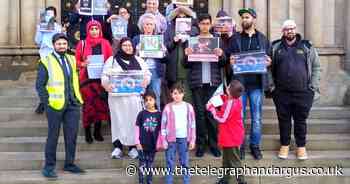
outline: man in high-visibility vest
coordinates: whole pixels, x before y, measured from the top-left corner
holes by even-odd
[[[53,40],[54,51],[46,57],[40,60],[38,67],[38,71],[36,84],[36,88],[39,95],[40,99],[44,104],[48,121],[48,135],[45,150],[45,165],[42,171],[43,176],[50,178],[57,178],[57,175],[55,171],[56,161],[56,153],[61,123],[63,126],[66,156],[64,167],[64,171],[78,174],[86,172],[74,164],[76,148],[76,142],[78,133],[80,116],[80,111],[83,101],[80,93],[77,68],[74,56],[67,54],[68,44],[68,40],[65,34],[58,33],[53,36]]]

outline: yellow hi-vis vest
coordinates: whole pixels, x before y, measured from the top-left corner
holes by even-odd
[[[48,100],[49,106],[55,110],[62,110],[64,107],[66,102],[65,95],[65,80],[64,73],[57,58],[51,52],[46,58],[42,59],[41,58],[41,62],[45,67],[48,72],[48,80],[46,86],[47,91],[49,96]],[[72,84],[75,96],[78,101],[78,102],[82,104],[83,102],[80,91],[76,62],[74,56],[67,54],[65,54],[65,58],[68,60],[67,64],[71,66],[70,69],[70,73],[72,77]]]

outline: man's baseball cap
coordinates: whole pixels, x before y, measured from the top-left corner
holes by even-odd
[[[252,8],[243,8],[239,10],[238,13],[241,17],[244,13],[248,13],[255,18],[257,17],[256,11]]]

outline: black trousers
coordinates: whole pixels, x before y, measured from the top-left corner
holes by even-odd
[[[309,113],[313,103],[314,92],[310,90],[299,92],[293,92],[281,91],[277,89],[273,93],[273,100],[275,104],[278,117],[280,133],[280,139],[281,145],[285,146],[290,145],[292,120],[293,118],[294,124],[294,134],[297,147],[304,147],[306,143],[307,126],[306,121],[309,115]]]
[[[44,169],[51,170],[55,169],[56,161],[56,155],[57,147],[61,124],[63,125],[64,140],[65,148],[65,167],[68,167],[74,164],[76,149],[76,142],[79,128],[80,112],[80,106],[71,105],[67,105],[67,107],[62,111],[56,111],[48,107],[47,109],[48,129],[48,133],[47,140],[45,148],[45,164]]]
[[[206,105],[209,100],[212,96],[216,90],[216,87],[213,87],[208,85],[204,85],[201,87],[193,88],[192,91],[192,96],[196,118],[196,133],[197,137],[196,141],[197,145],[199,148],[203,148],[207,145],[211,148],[217,148],[217,123],[215,119],[213,118],[212,114],[207,111],[206,109]]]

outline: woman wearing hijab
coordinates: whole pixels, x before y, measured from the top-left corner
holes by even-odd
[[[146,88],[149,83],[151,76],[151,74],[145,62],[140,58],[135,55],[135,51],[130,38],[122,38],[120,42],[120,47],[115,56],[109,58],[104,65],[101,81],[104,88],[109,92],[108,101],[111,117],[111,123],[112,141],[115,148],[110,156],[113,158],[121,158],[123,145],[130,146],[128,155],[133,159],[137,158],[138,154],[135,145],[135,136],[135,124],[138,112],[142,111],[142,99],[141,95],[130,94],[118,95],[111,94],[114,86],[110,81],[111,77],[119,72],[128,71],[140,71],[145,75],[141,87]]]
[[[87,143],[91,144],[93,140],[91,133],[91,125],[94,124],[94,132],[93,134],[96,141],[103,141],[104,139],[101,133],[101,121],[109,121],[109,113],[107,101],[106,93],[100,83],[100,79],[89,79],[87,70],[87,66],[89,62],[88,58],[94,55],[99,55],[103,57],[103,61],[106,61],[112,54],[112,48],[110,44],[103,36],[101,24],[97,21],[92,20],[88,23],[86,28],[87,32],[87,36],[86,39],[79,42],[76,48],[76,58],[80,74],[79,78],[82,96],[84,101],[83,110],[83,116],[82,120],[85,131],[85,139]]]

